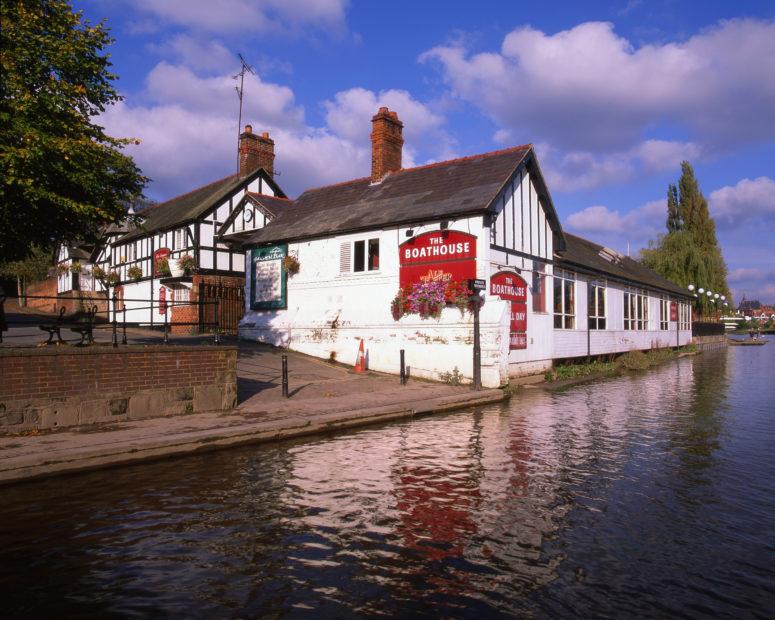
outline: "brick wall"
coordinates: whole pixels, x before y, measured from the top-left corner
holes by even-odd
[[[57,297],[57,278],[49,278],[39,282],[28,283],[26,287],[26,295]],[[41,299],[27,298],[27,307],[42,310],[46,312],[57,312],[57,299]]]
[[[33,428],[48,429],[103,422],[112,422],[233,408],[236,402],[236,347],[192,346],[180,347],[159,345],[112,348],[98,346],[80,349],[0,349],[0,375],[3,379],[0,389],[0,432],[16,432]]]

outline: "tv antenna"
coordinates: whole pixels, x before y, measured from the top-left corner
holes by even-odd
[[[243,97],[244,91],[244,77],[246,73],[254,74],[255,72],[253,67],[248,64],[241,53],[238,53],[238,57],[241,63],[241,67],[239,72],[232,78],[236,80],[239,79],[239,86],[235,86],[239,101],[238,132],[238,170],[239,168],[239,135],[241,134],[242,122]]]

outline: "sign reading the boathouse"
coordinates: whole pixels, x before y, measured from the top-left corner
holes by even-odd
[[[287,255],[287,243],[251,249],[251,308],[255,310],[284,309],[287,305],[285,268],[282,261]]]
[[[400,286],[404,287],[419,282],[446,281],[462,281],[476,278],[476,237],[470,234],[451,230],[437,230],[416,236],[399,245],[399,276]]]
[[[521,277],[513,272],[498,272],[490,277],[490,294],[501,298],[510,302],[510,350],[527,349],[527,344],[526,332],[527,328],[527,284]]]

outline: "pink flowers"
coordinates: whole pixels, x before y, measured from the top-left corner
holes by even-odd
[[[416,283],[400,289],[391,303],[391,312],[395,321],[407,314],[419,314],[422,319],[439,317],[446,304],[457,306],[462,312],[468,307],[471,294],[466,284],[461,282],[434,281]]]

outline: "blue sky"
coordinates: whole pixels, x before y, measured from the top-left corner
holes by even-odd
[[[142,142],[130,152],[152,181],[146,194],[159,201],[231,173],[236,165],[237,100],[232,77],[240,67],[235,54],[240,51],[257,70],[246,82],[244,121],[275,138],[280,183],[292,197],[307,188],[368,175],[370,117],[381,104],[397,111],[405,126],[405,165],[420,164],[533,142],[565,229],[634,255],[664,228],[666,184],[679,178],[681,159],[691,160],[716,221],[736,301],[744,295],[775,303],[775,3],[746,1],[615,0],[596,2],[379,2],[334,0],[80,0],[74,3],[93,22],[105,17],[116,41],[110,51],[124,101],[103,114],[102,123],[115,135],[138,137]]]

